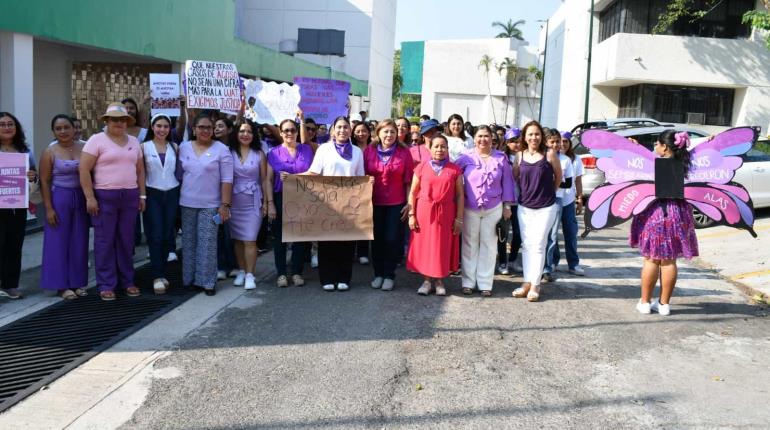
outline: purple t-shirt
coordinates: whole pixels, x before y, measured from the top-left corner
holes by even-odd
[[[292,174],[304,173],[308,170],[313,160],[313,153],[312,149],[309,145],[299,143],[296,148],[296,155],[292,157],[287,148],[283,145],[276,146],[268,153],[267,160],[274,172],[274,193],[282,192],[282,182],[280,178],[280,173],[285,172]]]

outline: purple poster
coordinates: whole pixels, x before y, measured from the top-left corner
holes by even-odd
[[[7,209],[28,208],[28,180],[27,176],[29,155],[25,153],[0,153],[0,208]]]
[[[348,95],[350,91],[350,83],[345,81],[303,77],[295,77],[294,82],[299,88],[301,98],[299,105],[300,109],[304,112],[305,117],[314,119],[317,123],[330,124],[336,117],[348,115],[349,105]]]

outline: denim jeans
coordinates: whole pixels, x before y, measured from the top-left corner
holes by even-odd
[[[374,239],[372,242],[372,256],[374,272],[375,277],[381,277],[391,279],[395,279],[395,270],[403,252],[403,233],[402,226],[403,222],[400,218],[404,204],[386,206],[382,205],[375,205],[373,215]]]
[[[556,216],[549,231],[545,252],[545,266],[542,273],[552,273],[552,270],[557,262],[556,256],[558,256],[558,233],[562,208],[562,202],[561,198],[556,198],[555,205],[557,209]]]
[[[147,191],[146,210],[143,215],[143,220],[149,248],[152,273],[154,278],[166,278],[165,270],[168,253],[175,250],[176,219],[179,203],[180,187],[164,191],[148,187]]]
[[[288,275],[287,270],[286,258],[287,248],[289,243],[282,242],[282,193],[274,193],[274,203],[277,210],[276,217],[273,221],[271,229],[274,235],[273,246],[274,256],[277,274],[279,276],[284,276]],[[302,275],[305,256],[306,246],[307,242],[294,242],[290,244],[292,248],[291,267],[291,273],[294,275]]]
[[[554,237],[553,231],[558,232],[558,225],[560,220],[565,243],[565,251],[569,270],[573,269],[579,265],[579,258],[577,250],[577,244],[578,224],[575,209],[575,201],[563,207],[552,232],[552,236],[550,237],[548,246],[549,250],[545,273],[549,272],[549,263],[553,265],[558,265],[561,257],[558,245],[558,237]]]

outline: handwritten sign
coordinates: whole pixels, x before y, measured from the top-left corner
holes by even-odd
[[[340,241],[373,240],[373,226],[372,187],[367,176],[352,177],[289,175],[283,185],[283,229],[282,242],[315,241]]]
[[[330,124],[336,118],[340,116],[347,116],[349,109],[349,100],[348,95],[350,91],[350,83],[345,81],[302,77],[295,77],[294,82],[298,85],[301,98],[299,106],[303,111],[306,118],[311,118],[320,124]]]
[[[180,93],[179,84],[179,76],[176,74],[165,74],[151,73],[149,76],[150,80],[151,96],[151,115],[162,114],[175,117],[180,116],[180,102],[179,97]]]
[[[246,105],[244,116],[249,119],[257,123],[277,124],[286,119],[295,119],[300,99],[299,88],[295,85],[290,85],[286,83],[267,82],[260,80],[247,80],[244,82],[245,90]]]
[[[29,170],[29,155],[25,153],[0,153],[0,208],[7,209],[11,209],[28,208],[29,204],[28,185],[27,171]]]
[[[187,104],[189,108],[208,109],[214,109],[224,111],[237,112],[240,108],[240,100],[241,92],[240,79],[235,64],[193,60],[187,60],[185,67],[186,91],[188,99]]]

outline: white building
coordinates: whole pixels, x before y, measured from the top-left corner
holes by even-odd
[[[540,82],[527,69],[537,64],[536,49],[517,39],[495,38],[491,39],[444,40],[425,41],[422,56],[421,79],[415,80],[410,74],[419,72],[420,68],[411,63],[419,60],[419,42],[403,42],[402,47],[402,66],[405,82],[410,82],[405,92],[421,93],[421,113],[445,121],[452,113],[458,113],[467,121],[477,124],[495,122],[499,124],[518,125],[537,117]],[[508,76],[505,69],[499,72],[498,68],[507,58],[516,65]],[[485,55],[491,58],[488,72],[480,63]],[[421,84],[418,89],[415,83]]]
[[[653,35],[651,31],[668,2],[660,0],[595,0],[594,5],[590,84],[586,94],[587,64],[591,0],[572,0],[564,3],[548,21],[547,30],[541,37],[541,54],[545,56],[542,122],[560,129],[570,129],[584,120],[586,95],[588,99],[587,116],[588,120],[619,117],[651,117],[667,123],[685,123],[713,131],[740,125],[760,125],[766,134],[770,125],[770,51],[766,48],[762,37],[740,22],[743,12],[761,6],[761,2],[753,0],[724,0],[700,21],[682,20],[674,24],[667,34]]]
[[[392,83],[393,49],[395,37],[396,0],[236,0],[236,34],[243,39],[329,68],[331,79],[334,72],[341,72],[358,79],[368,81],[369,96],[365,98],[351,97],[351,111],[367,110],[370,118],[380,119],[390,117]],[[324,55],[298,52],[308,40],[302,40],[300,29],[331,30],[332,46],[340,31],[344,31],[344,46],[339,47],[345,55]],[[308,38],[320,39],[326,35],[318,37],[313,35]],[[315,33],[304,33],[304,37]]]

